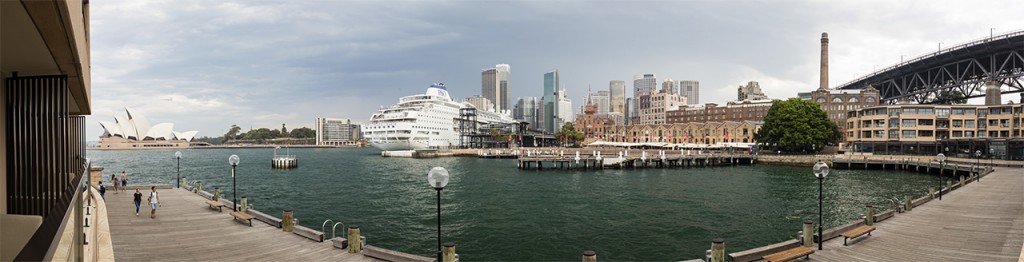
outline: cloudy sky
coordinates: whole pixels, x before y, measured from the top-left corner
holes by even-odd
[[[127,106],[141,111],[152,123],[173,122],[177,131],[199,130],[199,136],[221,136],[234,123],[244,128],[312,126],[315,117],[348,118],[362,123],[379,107],[395,103],[400,96],[422,93],[432,82],[445,82],[453,96],[460,98],[480,94],[480,70],[502,63],[511,64],[512,97],[541,96],[543,73],[557,69],[576,106],[589,89],[607,89],[609,80],[626,80],[629,89],[634,75],[654,72],[660,81],[666,78],[700,80],[702,102],[722,102],[735,99],[736,86],[756,80],[770,98],[784,98],[817,88],[820,33],[830,33],[830,84],[836,85],[912,57],[979,38],[1024,29],[1024,20],[1017,19],[1024,5],[1022,1],[603,1],[550,0],[540,1],[413,1],[409,0],[327,1],[223,1],[189,0],[159,1],[114,0],[91,2],[93,115],[89,117],[88,135],[92,141],[103,132],[97,121],[110,121]]]

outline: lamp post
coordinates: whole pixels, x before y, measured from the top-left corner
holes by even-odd
[[[994,161],[995,155],[994,150],[993,148],[989,148],[990,158],[990,166],[994,166]]]
[[[980,182],[980,172],[976,170],[978,169],[976,168],[980,168],[980,164],[981,152],[980,150],[977,150],[975,153],[976,160],[977,162],[975,171],[979,173],[978,174],[976,180],[978,182]]]
[[[942,198],[942,189],[941,191],[942,183],[942,175],[944,167],[944,162],[946,158],[944,154],[940,153],[936,156],[936,160],[939,162],[940,166],[940,173],[938,177],[938,184],[937,188],[938,192],[938,197],[940,201]]]
[[[430,184],[437,191],[437,239],[438,243],[437,248],[437,261],[443,261],[443,255],[441,247],[441,190],[447,185],[449,177],[448,171],[442,167],[433,167],[428,173],[427,179]]]
[[[174,155],[176,159],[177,165],[177,187],[180,188],[181,188],[181,184],[180,165],[180,161],[182,154],[180,151],[176,151]]]
[[[236,177],[235,179],[236,168],[240,160],[238,156],[236,155],[231,155],[228,160],[232,168],[231,171],[231,175],[233,183],[233,207],[234,211],[237,211],[237,202]]]
[[[818,250],[823,250],[823,218],[823,210],[822,206],[823,198],[823,182],[824,178],[828,175],[829,171],[829,166],[820,160],[813,166],[813,171],[815,176],[819,182],[819,209],[818,246]]]

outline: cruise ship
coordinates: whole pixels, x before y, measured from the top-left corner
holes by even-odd
[[[374,147],[384,151],[393,151],[452,147],[460,145],[459,123],[460,123],[460,109],[474,107],[468,103],[462,103],[453,101],[443,83],[436,83],[427,88],[426,93],[402,97],[397,104],[383,108],[374,113],[369,121],[362,126],[363,137]],[[488,110],[477,110],[477,126],[492,124],[506,124],[516,122],[508,112],[495,112]]]

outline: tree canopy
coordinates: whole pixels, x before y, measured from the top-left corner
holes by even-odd
[[[301,128],[296,128],[291,130],[289,136],[295,138],[315,138],[316,134],[316,131],[310,128],[306,127],[299,127]]]
[[[937,93],[933,101],[940,104],[966,104],[967,100],[966,96],[959,90],[942,90]]]
[[[778,146],[787,151],[822,149],[825,145],[837,142],[841,135],[837,125],[829,119],[827,113],[822,110],[818,104],[811,101],[797,98],[792,98],[787,100],[774,102],[764,119],[764,123],[755,135],[755,140],[760,144]]]
[[[572,146],[579,146],[580,142],[582,142],[584,138],[584,133],[576,131],[573,123],[565,123],[561,129],[557,133],[556,131],[556,136],[561,140],[559,141],[564,141]]]

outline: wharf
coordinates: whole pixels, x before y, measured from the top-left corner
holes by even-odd
[[[208,208],[205,198],[182,189],[157,189],[163,205],[157,209],[157,219],[150,219],[146,198],[150,192],[148,188],[141,191],[144,196],[140,215],[136,216],[132,200],[133,190],[115,194],[110,189],[106,194],[107,213],[114,256],[117,260],[130,261],[381,261],[361,254],[349,254],[344,250],[333,247],[331,241],[315,242],[295,234],[284,232],[279,228],[254,220],[251,226],[235,221],[228,210],[221,212]]]
[[[541,155],[519,156],[517,163],[518,169],[536,169],[541,170],[546,168],[555,169],[582,169],[627,168],[674,168],[733,165],[743,164],[748,165],[756,162],[756,156],[747,154],[712,154],[690,155],[673,155],[667,154],[663,156],[658,154],[635,156],[622,156],[614,155],[610,156],[598,155],[574,155],[563,154],[559,155]]]
[[[839,238],[824,242],[824,249],[811,255],[812,261],[1022,261],[1021,253],[1024,242],[1024,178],[1024,170],[1017,168],[997,168],[994,172],[984,176],[980,183],[972,183],[960,190],[952,191],[941,200],[933,200],[908,212],[875,224],[877,228],[871,236],[864,236],[850,242],[849,246],[844,246]]]

